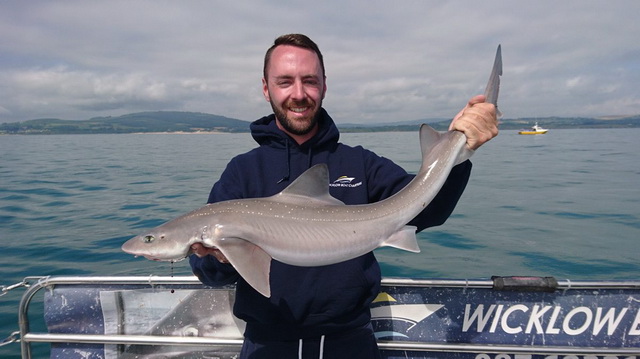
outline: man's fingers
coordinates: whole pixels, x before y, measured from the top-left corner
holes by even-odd
[[[497,120],[495,114],[495,105],[479,102],[474,105],[465,109],[459,118],[451,124],[451,128],[464,133],[467,138],[467,144],[471,150],[475,150],[483,144],[490,140],[498,134]],[[469,101],[469,105],[476,99],[484,99],[478,96]]]
[[[223,255],[221,251],[217,249],[213,249],[211,254],[220,262],[223,263],[229,263],[228,259]]]
[[[228,259],[224,255],[219,249],[211,247],[207,247],[200,243],[195,243],[191,245],[191,249],[192,253],[201,258],[210,255],[214,256],[219,262],[224,263],[229,263]]]

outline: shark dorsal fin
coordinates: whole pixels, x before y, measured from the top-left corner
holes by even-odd
[[[329,172],[326,164],[318,164],[308,169],[296,179],[286,188],[281,192],[273,197],[276,201],[297,204],[307,204],[344,205],[344,203],[331,196],[329,192]]]

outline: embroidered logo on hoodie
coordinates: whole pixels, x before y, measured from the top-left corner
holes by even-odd
[[[331,187],[343,187],[350,188],[357,187],[362,185],[362,181],[354,183],[355,177],[341,176],[340,177],[328,185]]]

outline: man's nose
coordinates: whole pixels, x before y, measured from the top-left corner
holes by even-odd
[[[306,93],[304,89],[304,87],[301,81],[295,81],[294,85],[293,86],[293,90],[291,95],[294,100],[301,100],[305,98],[306,97]]]

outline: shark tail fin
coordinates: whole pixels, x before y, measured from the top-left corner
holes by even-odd
[[[405,226],[397,232],[394,233],[382,243],[382,246],[387,246],[396,248],[416,253],[420,253],[420,249],[417,242],[416,233],[417,228],[414,226]]]
[[[270,297],[270,276],[271,256],[261,248],[252,243],[240,238],[225,238],[225,244],[217,246],[246,282],[252,286],[253,288],[266,297]]]

